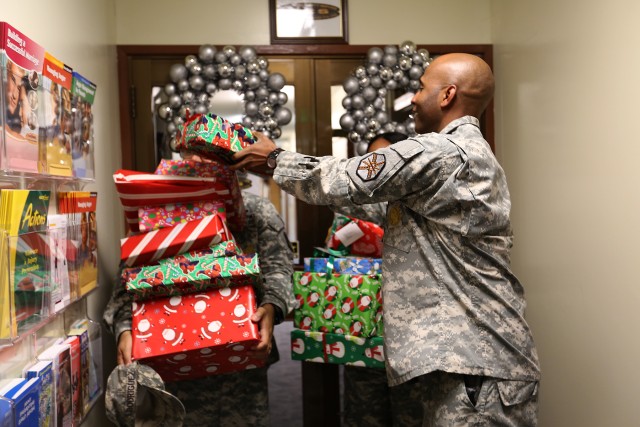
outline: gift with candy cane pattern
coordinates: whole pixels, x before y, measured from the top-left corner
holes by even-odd
[[[225,223],[219,215],[209,215],[201,219],[180,224],[173,227],[160,229],[147,233],[135,235],[121,239],[121,259],[127,267],[149,264],[161,259],[217,244],[232,239],[231,234],[228,230]]]
[[[142,302],[133,302],[132,334],[133,338],[132,358],[155,369],[165,381],[172,381],[190,379],[211,375],[255,368],[264,365],[264,361],[252,358],[246,354],[248,350],[259,343],[259,334],[258,325],[250,320],[257,308],[255,294],[251,286],[242,286],[232,288],[210,289],[201,293],[154,299]]]

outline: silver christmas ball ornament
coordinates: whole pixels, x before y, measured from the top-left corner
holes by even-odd
[[[339,122],[342,129],[348,131],[352,130],[355,124],[355,120],[353,118],[349,113],[345,113],[340,117]]]
[[[384,52],[381,48],[377,47],[373,47],[368,50],[367,57],[368,61],[373,64],[379,64],[382,62],[382,58],[384,54]]]
[[[276,91],[280,91],[285,85],[286,81],[284,77],[281,73],[274,73],[269,76],[267,83],[267,85],[271,90]]]
[[[221,90],[227,90],[231,89],[232,84],[232,80],[228,78],[223,78],[225,79],[221,79],[218,81],[218,85]]]
[[[288,108],[284,107],[278,107],[275,111],[274,116],[277,122],[281,127],[290,123],[292,119],[292,114],[290,110]]]
[[[199,50],[198,57],[202,63],[206,64],[210,64],[214,59],[216,51],[215,47],[211,45],[206,44],[201,46],[200,46]]]
[[[178,81],[186,79],[188,75],[188,71],[186,67],[184,65],[180,64],[173,64],[170,69],[169,74],[170,77],[173,82],[178,82]]]
[[[243,46],[239,48],[239,53],[242,59],[246,62],[248,62],[256,58],[256,52],[254,48],[249,46]]]
[[[185,57],[184,64],[187,69],[191,67],[193,65],[197,63],[198,63],[198,58],[194,55],[188,55]]]
[[[356,77],[351,76],[347,78],[346,78],[344,82],[343,83],[343,88],[347,94],[348,95],[352,95],[358,91],[359,89],[359,85],[358,81]]]

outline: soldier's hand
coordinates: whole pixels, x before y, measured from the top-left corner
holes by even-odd
[[[271,304],[267,303],[257,309],[255,313],[252,315],[251,320],[259,325],[260,339],[260,343],[249,350],[249,354],[253,357],[261,359],[266,359],[271,352],[273,331],[275,315],[275,307]]]
[[[255,132],[256,138],[256,142],[233,155],[233,158],[236,163],[230,166],[231,170],[245,169],[262,174],[271,174],[272,171],[267,167],[267,157],[271,152],[277,148],[276,144],[271,140],[259,132]]]
[[[121,333],[118,339],[117,360],[117,364],[119,365],[123,364],[128,365],[132,363],[132,358],[131,360],[132,352],[132,334],[130,330],[128,330]]]

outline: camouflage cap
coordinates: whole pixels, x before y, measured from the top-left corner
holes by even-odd
[[[118,426],[127,427],[141,426],[166,427],[178,427],[183,425],[185,414],[185,408],[178,398],[166,391],[162,380],[158,373],[148,366],[135,362],[128,365],[118,365],[109,376],[106,387],[105,398],[106,413],[108,418]]]

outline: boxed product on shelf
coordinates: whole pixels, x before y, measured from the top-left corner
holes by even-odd
[[[18,378],[11,380],[0,388],[0,395],[12,401],[14,410],[16,427],[28,427],[37,426],[39,422],[40,379],[36,377],[31,379],[22,378]]]
[[[383,337],[371,337],[367,338],[313,331],[306,331],[295,329],[291,331],[291,359],[296,360],[323,363],[328,363],[370,367],[375,368],[385,368]]]
[[[39,134],[41,166],[40,172],[54,175],[67,176],[73,176],[71,149],[73,124],[71,89],[72,85],[72,69],[49,53],[45,52],[42,83],[40,87],[40,98],[43,104],[39,110]]]
[[[68,221],[68,233],[67,258],[69,269],[70,286],[72,299],[85,295],[97,286],[97,224],[96,220],[97,192],[71,191],[69,192],[58,192],[58,213],[67,215]]]
[[[40,378],[41,386],[39,405],[40,412],[39,417],[39,427],[55,427],[54,418],[54,381],[53,362],[46,360],[42,361],[39,361],[25,369],[23,376],[26,378]]]
[[[80,388],[83,405],[83,414],[87,414],[92,405],[94,404],[102,391],[102,346],[101,327],[99,323],[84,318],[78,320],[71,325],[67,334],[69,336],[78,336],[80,340],[81,374]]]
[[[73,418],[72,400],[73,396],[71,366],[70,346],[67,344],[55,344],[43,350],[38,356],[38,360],[50,360],[53,364],[55,399],[55,426],[71,426]]]
[[[0,271],[0,290],[2,297],[0,301],[0,339],[15,338],[18,334],[26,331],[49,315],[50,299],[48,283],[48,246],[46,236],[46,227],[49,205],[50,192],[46,190],[25,190],[4,189],[0,191],[0,226],[2,241],[0,245],[0,260],[3,267]]]
[[[41,83],[44,58],[45,53],[44,48],[6,22],[0,22],[0,66],[2,77],[2,96],[0,100],[2,104],[0,119],[0,140],[2,148],[0,155],[0,169],[17,171],[38,172],[39,168],[39,133],[38,112],[41,107],[38,90]]]
[[[150,366],[156,370],[165,381],[189,379],[215,374],[254,368],[264,365],[264,360],[252,359],[246,352],[260,342],[258,325],[250,320],[257,308],[254,290],[250,285],[232,288],[210,289],[202,293],[153,299],[142,302],[134,302],[132,307],[133,315],[132,331],[133,339],[132,358]]]
[[[93,119],[92,107],[97,88],[95,84],[77,72],[73,70],[72,89],[72,101],[73,121],[72,143],[71,147],[73,170],[73,175],[80,178],[94,178],[95,174],[94,167],[94,158]]]
[[[15,424],[14,409],[12,401],[4,397],[0,396],[0,426],[5,427],[13,427]],[[2,386],[0,382],[0,387]]]
[[[68,336],[63,342],[64,344],[68,344],[70,348],[70,366],[72,390],[72,403],[73,425],[79,425],[83,412],[83,406],[80,383],[81,379],[81,355],[80,338],[77,336]]]

